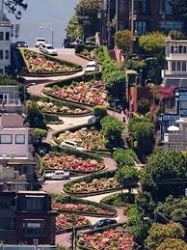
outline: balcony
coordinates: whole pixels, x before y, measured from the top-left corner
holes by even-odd
[[[165,133],[164,136],[164,143],[183,143],[184,141],[184,135],[181,133]]]
[[[187,61],[187,54],[185,53],[168,53],[170,54],[166,55],[166,59],[167,61],[170,60],[177,60],[175,61],[179,60],[182,61]]]

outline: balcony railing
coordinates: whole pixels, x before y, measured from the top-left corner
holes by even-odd
[[[175,133],[177,134],[171,133],[165,133],[164,136],[164,142],[169,143],[176,143],[174,142],[179,143],[183,143],[185,141],[184,136],[182,133]]]

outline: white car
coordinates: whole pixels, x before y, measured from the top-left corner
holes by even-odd
[[[35,47],[38,48],[39,47],[47,42],[45,38],[37,38],[35,42]]]
[[[66,140],[62,142],[61,141],[60,147],[67,147],[75,149],[81,151],[86,151],[86,149],[82,147],[79,147],[77,143],[72,141],[68,141]]]
[[[41,52],[54,56],[57,56],[59,54],[57,52],[52,45],[48,44],[42,44],[39,48]]]
[[[45,175],[45,179],[52,180],[59,180],[68,179],[70,175],[70,173],[68,172],[58,170],[58,171],[53,172],[49,173],[46,173]]]
[[[95,61],[91,61],[89,62],[88,62],[84,70],[85,72],[86,73],[97,72],[99,69],[98,63]]]

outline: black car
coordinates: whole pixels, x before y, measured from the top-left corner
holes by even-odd
[[[15,45],[16,45],[17,48],[23,48],[21,47],[25,48],[28,48],[28,44],[24,41],[17,41]]]
[[[99,228],[115,224],[117,224],[117,221],[114,219],[103,219],[98,221],[93,225],[92,225],[91,229],[94,229],[92,230]]]

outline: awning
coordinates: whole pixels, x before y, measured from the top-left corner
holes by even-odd
[[[164,77],[163,82],[162,80],[162,85],[166,87],[174,86],[176,88],[187,88],[187,78],[172,78]]]

